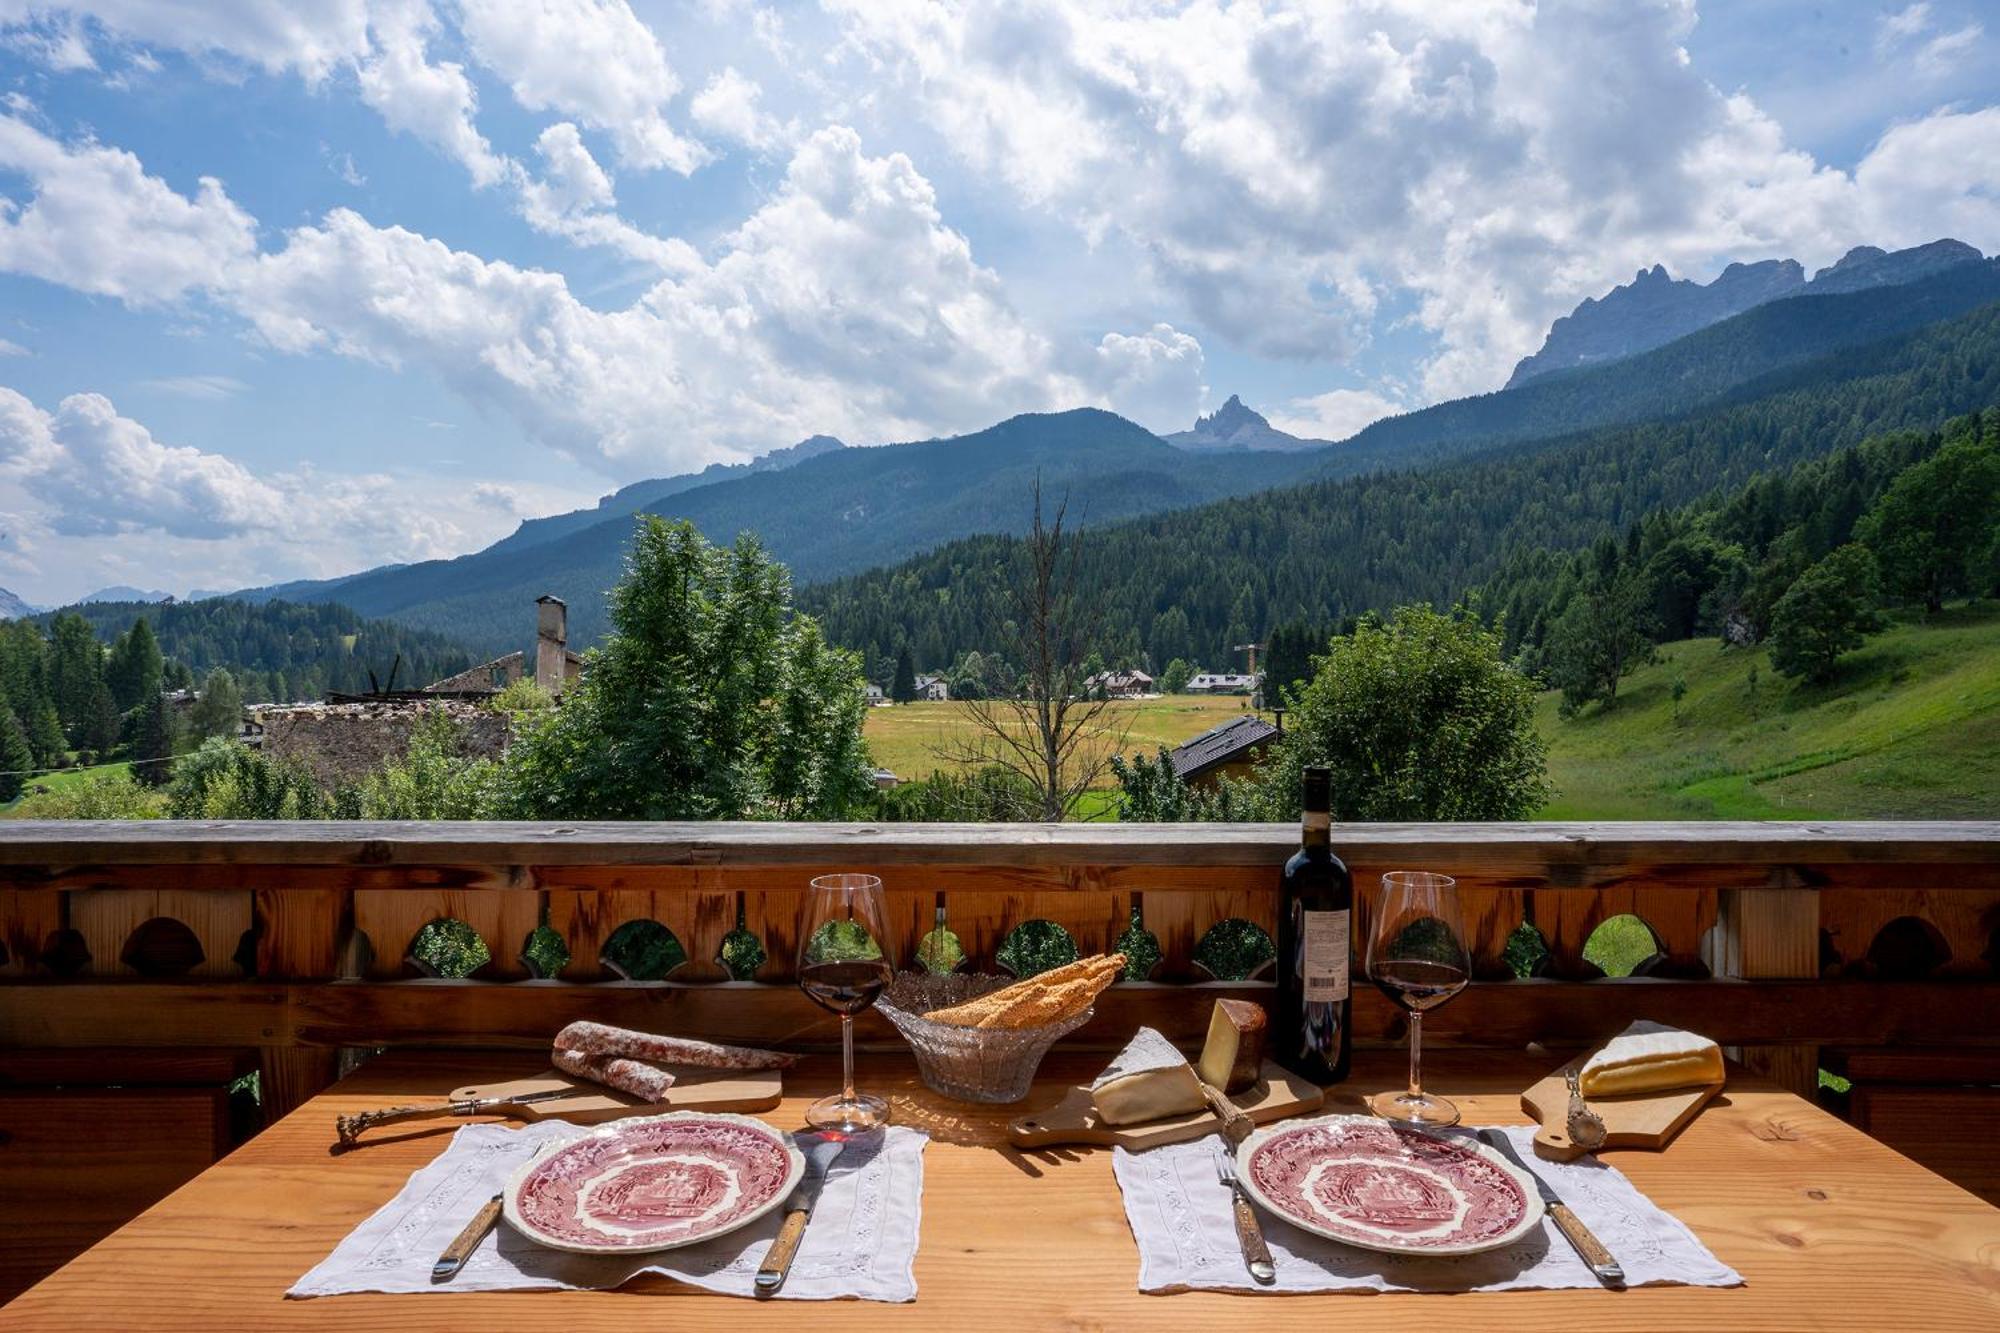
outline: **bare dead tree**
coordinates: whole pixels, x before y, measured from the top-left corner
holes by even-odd
[[[1101,599],[1082,588],[1077,535],[1066,528],[1067,494],[1058,505],[1051,521],[1045,521],[1039,476],[1032,487],[1033,523],[1018,552],[1018,567],[1008,589],[1003,617],[989,628],[989,640],[1020,665],[1016,686],[1006,697],[960,701],[961,714],[973,725],[974,738],[940,747],[937,756],[958,764],[1002,767],[1037,787],[1043,820],[1061,820],[1108,769],[1111,756],[1123,748],[1128,727],[1114,728],[1106,721],[1107,697],[1088,698],[1085,664],[1102,640],[1104,618]]]

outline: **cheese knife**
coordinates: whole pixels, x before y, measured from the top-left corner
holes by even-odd
[[[1532,1179],[1551,1219],[1597,1278],[1607,1288],[1624,1289],[1625,1275],[1622,1268],[1604,1245],[1564,1202],[1542,1176],[1529,1167],[1515,1150],[1505,1133],[1496,1128],[1478,1130],[1479,1137]]]
[[[805,1147],[806,1166],[801,1182],[794,1192],[778,1235],[766,1253],[754,1278],[754,1293],[760,1297],[772,1295],[783,1285],[801,1243],[807,1223],[823,1189],[831,1166],[849,1144],[845,1136],[822,1135]]]

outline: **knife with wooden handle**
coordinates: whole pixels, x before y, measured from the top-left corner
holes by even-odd
[[[850,1140],[827,1133],[805,1147],[806,1169],[792,1197],[778,1235],[766,1253],[754,1277],[753,1289],[757,1296],[770,1296],[783,1285],[803,1239],[807,1223],[823,1189],[832,1164],[845,1149]]]
[[[336,1128],[339,1147],[354,1148],[363,1131],[381,1125],[423,1119],[470,1116],[500,1111],[512,1106],[577,1096],[575,1089],[565,1088],[509,1096],[404,1106],[370,1111],[337,1117]]]
[[[433,1280],[447,1280],[457,1273],[501,1216],[503,1204],[503,1194],[497,1193],[488,1200],[440,1255],[432,1270]]]
[[[1479,1130],[1479,1137],[1532,1179],[1549,1215],[1557,1227],[1603,1285],[1613,1289],[1624,1289],[1625,1274],[1613,1255],[1564,1202],[1542,1176],[1526,1165],[1502,1130],[1492,1128]]]

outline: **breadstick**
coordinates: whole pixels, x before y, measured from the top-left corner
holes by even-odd
[[[796,1058],[784,1053],[639,1032],[580,1019],[561,1030],[555,1040],[556,1048],[598,1058],[618,1056],[665,1064],[736,1070],[780,1069],[790,1067]]]
[[[648,1103],[664,1102],[675,1079],[671,1073],[636,1060],[619,1057],[594,1057],[557,1046],[553,1053],[553,1063],[562,1072],[586,1079],[634,1096]]]

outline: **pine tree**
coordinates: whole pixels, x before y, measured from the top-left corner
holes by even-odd
[[[171,778],[174,727],[170,708],[164,696],[156,690],[149,704],[141,706],[138,712],[138,723],[132,748],[133,774],[143,785],[162,786]]]
[[[913,702],[918,696],[913,665],[907,644],[898,653],[890,694],[892,701],[899,703]]]
[[[164,672],[164,661],[159,645],[148,621],[142,616],[115,641],[105,666],[105,677],[115,705],[122,714],[139,708],[160,691]]]
[[[37,767],[31,745],[24,729],[11,709],[0,707],[0,802],[11,802],[19,796],[28,778],[28,773]]]

